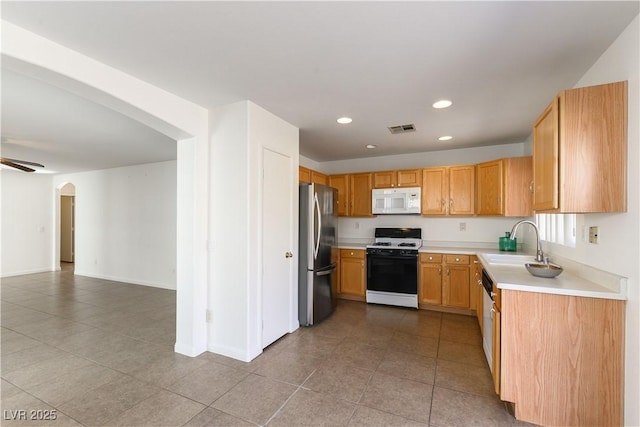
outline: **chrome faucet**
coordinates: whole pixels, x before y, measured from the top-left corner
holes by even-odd
[[[536,255],[536,261],[544,263],[545,259],[541,246],[540,236],[539,231],[537,226],[534,222],[527,220],[521,220],[514,225],[511,232],[510,237],[511,240],[515,239],[516,232],[519,226],[524,223],[530,224],[534,229],[536,233],[537,244]]]

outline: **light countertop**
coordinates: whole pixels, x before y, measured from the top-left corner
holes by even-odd
[[[627,278],[566,259],[551,256],[554,264],[562,266],[564,271],[555,278],[542,278],[531,275],[524,266],[524,262],[520,264],[502,264],[490,263],[490,254],[505,254],[528,255],[522,252],[501,252],[494,248],[498,245],[476,244],[460,244],[444,242],[425,243],[420,249],[419,253],[431,253],[477,255],[484,268],[496,284],[498,288],[503,289],[573,296],[627,300]],[[372,243],[372,239],[350,239],[339,242],[338,247],[342,249],[365,250],[367,245]],[[526,262],[535,262],[533,254]]]
[[[479,252],[477,255],[483,266],[498,288],[502,289],[572,296],[611,299],[627,300],[627,279],[623,277],[568,260],[561,260],[554,256],[554,264],[563,266],[563,272],[555,278],[542,278],[531,275],[522,264],[499,264],[491,263],[488,253]],[[535,258],[532,254],[529,262],[536,263]]]

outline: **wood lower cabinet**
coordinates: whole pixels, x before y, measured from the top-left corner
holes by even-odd
[[[443,300],[442,305],[447,306],[461,308],[470,308],[470,255],[453,255],[447,254],[444,261],[443,292]]]
[[[458,166],[451,166],[422,169],[422,215],[474,215],[475,197],[475,165],[462,165]]]
[[[365,254],[365,250],[345,249],[340,249],[340,274],[339,295],[343,296],[352,297],[364,300],[366,289],[366,275]]]
[[[483,295],[484,289],[482,283],[482,265],[476,256],[472,256],[471,259],[470,282],[470,308],[475,310],[478,323],[482,334],[484,329],[483,320]]]
[[[623,426],[624,376],[624,349],[625,301],[528,292],[502,289],[500,309],[500,398],[505,401],[514,402],[516,419],[540,425],[585,426]]]
[[[470,255],[460,255],[428,253],[421,253],[420,258],[420,271],[419,304],[428,305],[434,305],[466,309],[470,308]]]
[[[627,207],[627,81],[619,82],[562,91],[542,113],[533,126],[533,209],[537,211],[568,213],[625,212]]]
[[[442,262],[443,258],[442,254],[426,253],[422,253],[420,256],[420,273],[419,296],[418,294],[419,304],[442,305]]]
[[[492,306],[492,331],[485,331],[492,334],[492,375],[496,394],[500,394],[501,362],[501,291],[494,283],[493,288],[494,299]]]
[[[532,181],[533,177],[532,166],[532,157],[519,157],[515,158],[507,158],[483,163],[476,165],[477,215],[512,216],[523,217],[532,215]]]

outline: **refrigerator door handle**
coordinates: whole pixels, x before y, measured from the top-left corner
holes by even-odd
[[[318,253],[320,244],[320,240],[322,227],[322,219],[318,197],[318,195],[316,191],[314,194],[314,203],[318,217],[316,242],[314,250],[314,261],[317,257]]]
[[[334,263],[330,265],[330,268],[326,269],[316,272],[316,276],[324,276],[332,274],[336,269],[337,267],[338,266]]]

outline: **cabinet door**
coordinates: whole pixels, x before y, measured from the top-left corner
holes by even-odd
[[[345,294],[364,297],[365,295],[365,262],[363,258],[341,257],[340,274],[340,293]]]
[[[561,91],[559,98],[559,138],[559,208],[564,213],[610,212],[625,212],[627,208],[627,151],[631,144],[628,140],[627,109],[627,82],[624,81]],[[631,163],[637,168],[637,160]],[[633,120],[637,121],[637,114]]]
[[[558,109],[558,98],[556,98],[544,111],[534,124],[533,133],[533,179],[534,183],[533,204],[533,210],[553,210],[559,207],[558,202],[559,198],[558,193],[559,186],[558,177],[558,167],[559,139],[558,126],[559,122]]]
[[[462,308],[469,308],[469,276],[470,274],[468,266],[452,265],[445,265],[446,273],[443,282],[443,305]]]
[[[362,173],[360,174],[352,174],[350,177],[350,216],[372,216],[372,173]]]
[[[449,209],[448,211],[450,215],[474,215],[475,183],[475,167],[472,165],[465,166],[453,166],[449,168]]]
[[[373,188],[389,188],[396,187],[396,171],[383,171],[381,172],[377,172],[373,173]]]
[[[503,164],[502,160],[487,162],[476,165],[477,177],[477,198],[478,202],[477,211],[478,215],[503,215]]]
[[[533,216],[532,206],[533,194],[533,185],[532,156],[503,159],[503,177],[504,181],[503,190],[503,216],[527,217]]]
[[[397,187],[420,187],[422,184],[422,169],[413,169],[411,170],[403,170],[397,171]]]
[[[420,268],[419,304],[423,304],[442,305],[442,264],[425,263],[421,263]]]
[[[491,331],[492,335],[492,373],[495,393],[500,395],[500,373],[501,361],[500,356],[501,346],[500,342],[501,338],[500,310],[493,303],[493,331]]]
[[[327,175],[325,175],[319,172],[312,170],[311,171],[311,182],[319,184],[326,185],[328,184],[328,179]]]
[[[299,166],[299,183],[310,183],[311,181],[311,177],[310,172],[311,172],[308,168],[301,166]]]
[[[448,183],[447,176],[448,169],[444,167],[423,169],[422,174],[422,215],[446,215],[448,204]]]
[[[333,175],[329,176],[329,186],[338,189],[338,216],[349,216],[349,194],[350,196],[349,175],[347,174],[340,175]]]

